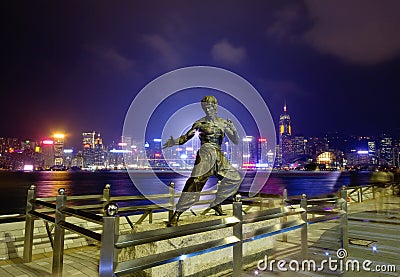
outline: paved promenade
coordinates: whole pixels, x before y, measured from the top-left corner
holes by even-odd
[[[256,266],[245,270],[243,276],[325,276],[329,275],[352,276],[400,276],[400,197],[393,196],[385,198],[381,201],[370,200],[362,203],[349,205],[349,236],[350,240],[348,258],[362,261],[368,259],[372,261],[371,269],[378,265],[395,265],[397,272],[331,272],[327,271],[321,272],[279,272],[275,267],[274,271],[258,270]],[[336,258],[336,250],[340,249],[338,222],[334,220],[332,221],[310,225],[308,234],[309,244],[309,259],[320,261],[329,257]],[[68,249],[64,251],[64,269],[63,276],[98,276],[99,246],[87,246],[78,248]],[[20,258],[0,261],[0,276],[51,276],[51,266],[52,258],[51,253],[33,255],[33,262],[24,264]],[[282,235],[274,235],[274,251],[268,259],[284,259],[288,261],[299,259],[300,246],[299,237],[299,231],[293,231],[288,234],[288,242],[281,242]]]
[[[352,276],[360,276],[364,277],[371,276],[400,276],[400,197],[392,196],[377,200],[371,200],[361,203],[353,203],[348,206],[348,226],[349,246],[347,259],[355,260],[359,261],[360,267],[360,271],[353,270],[351,265],[346,272],[344,264],[342,271],[338,270],[334,272],[328,270],[329,266],[326,263],[323,271],[316,272],[311,270],[301,271],[289,271],[284,272],[278,270],[276,263],[272,266],[272,272],[268,268],[265,270],[258,270],[258,266],[247,269],[243,275],[244,277],[255,276],[341,276],[349,277]],[[308,260],[315,260],[318,268],[322,260],[337,259],[336,251],[341,248],[341,243],[339,239],[339,225],[337,220],[313,224],[308,226],[308,251],[309,255]],[[268,259],[270,261],[273,259],[286,261],[285,268],[289,269],[288,264],[292,261],[301,261],[299,252],[300,248],[300,231],[294,231],[288,234],[288,241],[285,243],[276,235],[275,250]],[[368,259],[372,262],[369,272],[362,269],[362,262]],[[389,272],[378,271],[378,270],[388,268],[389,264],[395,266],[397,270]],[[261,269],[263,269],[264,264],[261,262]],[[297,262],[293,262],[294,267]]]

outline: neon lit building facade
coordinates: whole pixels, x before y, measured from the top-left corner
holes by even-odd
[[[63,161],[63,157],[64,141],[65,135],[60,133],[57,133],[53,135],[53,139],[54,143],[53,145],[54,149],[54,161],[53,165],[59,166],[63,166],[64,165]]]
[[[279,122],[279,150],[281,150],[277,153],[281,155],[278,159],[278,161],[281,161],[281,165],[287,165],[292,157],[293,155],[293,141],[292,134],[291,119],[289,114],[287,114],[287,108],[285,103],[284,108],[284,113],[280,115]]]
[[[94,165],[94,150],[95,138],[96,132],[94,131],[92,132],[83,132],[82,135],[83,152],[82,150],[83,165],[84,169]]]
[[[52,139],[43,139],[41,143],[41,152],[43,156],[43,169],[47,170],[54,166],[54,140]]]

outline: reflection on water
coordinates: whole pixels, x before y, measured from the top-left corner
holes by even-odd
[[[36,185],[38,197],[55,197],[59,188],[65,188],[68,195],[102,194],[103,189],[106,184],[110,184],[111,188],[112,196],[129,195],[140,195],[140,192],[136,189],[127,173],[114,171],[108,172],[82,172],[78,171],[32,172],[6,172],[0,171],[0,185],[2,192],[0,195],[0,214],[23,213],[25,212],[27,190],[31,184]],[[356,179],[347,173],[335,172],[272,172],[261,192],[269,194],[282,194],[283,189],[287,188],[289,196],[299,195],[304,193],[309,197],[313,197],[330,193],[334,193],[344,185],[350,184],[350,179]],[[146,172],[136,172],[137,176],[142,188],[146,188],[146,194],[153,194],[168,193],[168,184],[173,180],[177,191],[181,191],[187,178],[177,173],[165,172],[157,172],[157,176],[165,185],[160,186],[159,182],[156,182],[153,175]],[[247,173],[240,188],[240,192],[244,195],[249,191],[254,173]],[[204,189],[215,189],[216,179],[211,177]],[[358,179],[361,183],[364,177],[360,174]]]
[[[331,172],[318,172],[305,174],[304,172],[298,173],[294,172],[289,174],[283,175],[272,175],[267,182],[267,185],[263,187],[262,192],[272,194],[281,194],[286,187],[289,196],[305,194],[309,197],[315,197],[315,196],[327,194],[335,192],[341,188],[342,186],[346,184],[346,178],[341,178],[341,172],[337,171],[333,171]]]

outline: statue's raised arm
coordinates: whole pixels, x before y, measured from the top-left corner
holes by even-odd
[[[192,126],[185,134],[181,136],[176,139],[174,139],[172,135],[163,145],[163,149],[177,145],[181,145],[184,144],[192,138],[194,137],[195,133],[198,128],[198,122],[195,122]]]
[[[233,144],[237,145],[240,139],[236,128],[233,123],[230,119],[227,119],[225,122],[225,133],[232,142]]]

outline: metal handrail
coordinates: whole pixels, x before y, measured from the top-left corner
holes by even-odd
[[[103,199],[103,195],[99,194],[95,194],[97,195],[82,195],[68,196],[69,200],[101,200]],[[56,197],[39,197],[35,199],[48,202],[54,202],[56,199]]]
[[[147,200],[164,199],[168,199],[172,196],[171,195],[170,193],[167,193],[163,194],[149,194],[145,196],[142,195],[138,196],[116,196],[110,197],[109,201],[114,202],[130,201],[137,200]],[[200,192],[200,196],[209,195],[213,195],[218,191],[216,190],[210,190],[212,191],[208,191]],[[174,198],[178,198],[180,197],[182,193],[174,193]]]
[[[208,231],[216,230],[232,226],[240,222],[236,217],[230,217],[226,218],[220,219],[204,222],[188,224],[181,226],[172,227],[165,229],[160,229],[140,232],[140,233],[121,235],[118,238],[117,242],[115,243],[115,247],[119,249],[157,241],[162,240],[175,238],[190,235],[196,234]]]
[[[269,237],[277,234],[294,230],[300,228],[306,224],[308,224],[306,222],[300,219],[296,219],[288,222],[276,224],[272,226],[263,227],[245,234],[244,235],[243,241],[246,242],[252,241],[258,239]]]
[[[86,237],[93,239],[97,241],[101,241],[101,234],[94,232],[84,228],[70,223],[65,221],[63,221],[58,224],[62,227],[62,228],[67,229],[76,233],[78,233],[83,235]]]
[[[251,223],[268,220],[285,216],[299,214],[306,212],[304,208],[296,208],[280,207],[278,208],[270,209],[262,211],[258,211],[244,215],[243,218],[243,222],[244,224]]]
[[[62,256],[64,241],[64,230],[69,230],[101,242],[100,267],[100,276],[110,276],[119,275],[131,272],[181,259],[181,255],[197,255],[201,253],[208,252],[227,247],[234,246],[233,269],[236,275],[240,275],[242,259],[242,245],[247,242],[301,228],[301,253],[303,257],[307,257],[307,225],[338,218],[347,223],[347,195],[343,189],[340,198],[336,197],[320,199],[306,199],[305,194],[299,199],[283,199],[284,206],[250,213],[242,215],[242,202],[233,202],[233,216],[205,222],[196,223],[156,230],[145,231],[133,234],[119,235],[119,216],[112,216],[108,214],[102,216],[83,210],[82,206],[89,210],[98,209],[113,200],[123,201],[144,199],[141,197],[134,197],[124,196],[110,197],[109,186],[101,196],[96,195],[98,201],[101,197],[102,204],[66,206],[67,200],[66,195],[62,194],[47,202],[42,199],[35,198],[34,191],[28,191],[25,240],[26,244],[32,246],[33,233],[29,234],[29,230],[33,229],[33,218],[38,217],[46,220],[55,223],[53,262],[53,274],[61,274],[63,261]],[[152,242],[196,234],[208,231],[223,229],[224,228],[233,228],[233,235],[227,238],[219,239],[198,245],[194,245],[183,248],[120,263],[117,262],[118,250],[124,248]],[[175,194],[172,186],[172,194],[163,194],[153,195],[154,199],[160,197],[168,199],[169,203],[151,205],[120,207],[119,214],[131,211],[145,211],[141,220],[150,212],[156,209],[171,209],[174,203],[170,201],[180,194]],[[104,231],[100,234],[65,221],[65,215],[77,217],[102,225]],[[285,219],[282,223],[257,229],[243,234],[243,224],[251,223],[269,220],[278,218]],[[35,209],[35,205],[47,206],[46,212],[53,208],[54,217]],[[337,208],[331,210],[319,209],[314,205],[332,204],[336,202]],[[341,230],[344,246],[346,246],[344,239],[347,235],[347,226],[343,225]],[[320,214],[321,216],[309,219],[307,217],[308,211],[312,214]],[[300,218],[288,221],[286,217],[300,214]],[[24,260],[29,260],[29,252],[24,248]],[[81,200],[88,200],[84,196],[74,197],[72,201]],[[286,207],[287,202],[293,205],[299,204],[299,207]],[[209,203],[211,200],[202,200],[201,203]],[[203,195],[211,194],[211,192],[204,192]],[[261,198],[256,200],[264,201]]]
[[[56,208],[56,204],[47,202],[41,200],[35,199],[33,199],[29,201],[33,204],[35,204],[47,207],[53,209],[54,209]]]
[[[233,227],[233,236],[227,239],[235,239],[233,244],[234,250],[233,259],[234,269],[233,267],[234,276],[241,276],[242,254],[242,244],[246,242],[275,234],[281,232],[302,228],[302,255],[307,255],[306,243],[307,239],[307,231],[306,200],[303,196],[300,208],[293,208],[283,207],[256,212],[242,216],[242,202],[233,202],[233,216],[221,219],[161,229],[141,232],[133,234],[119,235],[116,239],[114,234],[109,234],[107,238],[103,236],[100,263],[100,276],[108,276],[126,274],[154,266],[163,264],[174,261],[179,260],[181,255],[186,254],[197,255],[201,253],[213,251],[222,247],[228,247],[231,245],[226,242],[226,238],[204,243],[197,245],[188,246],[178,250],[174,250],[152,255],[121,263],[116,263],[117,259],[112,249],[119,249],[162,240],[180,237],[223,228]],[[295,215],[300,213],[302,218],[296,220],[281,224],[265,227],[243,234],[243,224],[251,223],[268,220],[286,215]],[[105,217],[105,224],[104,228],[108,230],[115,230],[118,217]]]
[[[234,246],[236,244],[240,243],[240,239],[234,236],[232,236],[225,238],[206,242],[200,245],[194,245],[177,249],[171,250],[163,253],[163,255],[155,254],[131,260],[125,262],[121,262],[116,266],[115,273],[116,276],[121,276],[141,270],[160,265],[180,260],[182,256],[189,257],[218,250],[225,248]]]
[[[370,183],[366,185],[360,186],[350,186],[349,189],[348,196],[350,199],[359,203],[363,202],[365,197],[367,193],[372,194],[372,199],[376,199],[376,189],[381,188],[385,188],[392,187],[392,192],[394,196],[396,192],[396,190],[399,191],[400,187],[399,189],[400,184],[392,181],[388,182],[383,182],[385,183],[378,182]],[[355,195],[356,199],[354,198],[354,194],[357,194]],[[371,196],[370,198],[367,199],[371,199]]]
[[[329,214],[322,216],[308,219],[308,224],[311,224],[323,222],[331,220],[341,218],[339,217],[345,214],[345,212],[341,211],[339,212],[333,212],[330,214]]]
[[[26,217],[26,215],[24,214],[12,214],[8,215],[0,215],[0,224],[4,223],[8,223],[15,222],[25,221]]]
[[[50,222],[55,223],[55,218],[50,216],[46,214],[35,211],[31,211],[30,210],[29,215],[32,215],[38,218],[41,218]]]
[[[116,232],[118,233],[118,216],[108,216],[104,217],[104,225],[100,257],[99,274],[101,277],[106,276],[119,276],[154,266],[163,264],[182,259],[182,255],[187,256],[192,256],[224,248],[233,246],[233,254],[236,258],[233,259],[234,275],[239,277],[242,266],[242,204],[239,202],[234,202],[234,216],[205,222],[195,223],[158,230],[145,231],[138,233],[125,235],[121,235],[116,238]],[[168,251],[161,254],[155,254],[122,263],[117,263],[118,249],[156,241],[180,237],[188,235],[192,235],[204,232],[221,229],[233,227],[233,235],[229,237],[206,242],[205,243],[188,246],[178,249]],[[106,230],[115,232],[105,233]]]
[[[103,222],[103,217],[98,215],[80,210],[74,209],[69,207],[65,207],[61,209],[60,208],[60,212],[64,213],[67,215],[75,216],[76,217],[99,224],[101,225]]]

